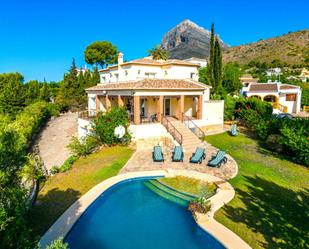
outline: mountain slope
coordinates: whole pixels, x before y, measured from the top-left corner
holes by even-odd
[[[246,64],[253,60],[257,60],[261,62],[271,63],[273,60],[278,59],[283,62],[290,64],[299,64],[304,62],[305,58],[309,58],[309,29],[295,32],[291,32],[285,35],[263,40],[256,42],[239,46],[232,47],[228,48],[223,51],[223,58],[224,62],[237,62],[240,64]]]
[[[201,27],[189,20],[185,20],[180,23],[175,27],[169,31],[165,34],[162,40],[161,46],[169,51],[170,58],[175,59],[186,59],[191,57],[204,58],[209,56],[210,31],[207,30]],[[222,47],[228,47],[221,39],[220,42]]]

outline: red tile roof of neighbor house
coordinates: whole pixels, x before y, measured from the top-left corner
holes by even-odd
[[[112,83],[100,84],[96,86],[86,89],[86,91],[107,90],[152,90],[150,89],[159,90],[203,90],[211,87],[206,85],[192,80],[174,79],[141,79],[139,80],[122,82]]]
[[[277,83],[252,83],[254,84],[250,84],[249,91],[250,92],[277,92],[278,90]]]
[[[298,89],[300,87],[293,85],[285,84],[281,84],[283,85],[280,85],[280,90],[294,89]]]
[[[132,65],[132,64],[145,65],[161,66],[174,65],[180,65],[189,66],[200,67],[200,65],[199,64],[187,61],[174,59],[168,60],[155,60],[151,58],[147,57],[143,58],[137,59],[134,60],[122,63],[121,66]],[[118,67],[118,63],[117,65],[113,65],[108,67],[104,69],[99,70],[100,72],[104,71],[108,71],[109,69]]]

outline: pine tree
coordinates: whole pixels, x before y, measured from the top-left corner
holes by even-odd
[[[91,87],[89,86],[94,86],[98,84],[100,81],[100,74],[97,67],[94,67],[94,69],[92,75],[92,84],[88,86]]]
[[[6,114],[14,115],[25,106],[25,97],[24,88],[22,82],[16,77],[11,77],[8,81],[2,88],[0,92],[0,112]]]

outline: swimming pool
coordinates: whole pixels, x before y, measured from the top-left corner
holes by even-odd
[[[69,243],[70,249],[83,249],[87,248],[98,249],[197,249],[206,248],[218,249],[225,248],[218,241],[199,227],[186,207],[169,200],[157,194],[147,187],[148,178],[128,180],[117,184],[103,193],[85,212],[76,223],[66,237],[65,241]]]

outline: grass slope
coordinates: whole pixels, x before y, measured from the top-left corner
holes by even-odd
[[[248,244],[254,248],[309,248],[309,172],[307,168],[277,157],[270,152],[260,148],[258,142],[241,134],[236,137],[231,137],[227,133],[218,135],[209,136],[205,139],[213,145],[225,151],[235,158],[239,167],[239,172],[237,176],[230,181],[236,191],[236,195],[234,199],[224,207],[216,213],[216,219],[236,233],[245,240]]]
[[[66,209],[90,189],[102,181],[117,174],[131,156],[133,152],[131,148],[117,146],[115,147],[108,147],[86,157],[78,159],[74,164],[71,170],[64,173],[60,173],[54,176],[48,178],[44,185],[39,192],[37,202],[31,211],[32,225],[35,234],[42,235]]]

